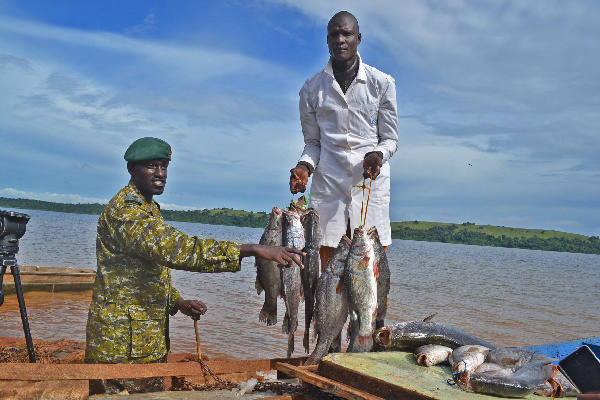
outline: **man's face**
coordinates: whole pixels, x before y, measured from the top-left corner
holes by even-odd
[[[361,35],[358,31],[358,26],[355,20],[348,16],[343,15],[337,17],[330,21],[327,28],[328,32],[327,41],[330,54],[334,60],[339,63],[349,63],[353,61],[357,53],[357,47],[361,40]]]
[[[169,161],[166,159],[156,159],[158,160],[153,160],[137,162],[130,166],[129,171],[132,181],[144,197],[149,200],[152,199],[152,195],[159,195],[163,193],[166,184]]]

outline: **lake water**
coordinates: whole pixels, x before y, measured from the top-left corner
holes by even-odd
[[[585,338],[600,335],[600,255],[591,255],[395,240],[387,251],[392,279],[386,325],[407,320],[420,320],[436,312],[435,322],[447,323],[499,346],[522,346]],[[285,307],[280,299],[278,325],[268,327],[257,320],[264,297],[256,294],[254,259],[243,260],[242,271],[235,273],[207,274],[173,271],[174,284],[185,298],[200,300],[207,304],[208,312],[198,323],[203,354],[210,357],[255,358],[286,357],[287,336],[280,331]],[[17,258],[20,265],[61,266],[95,269],[95,241],[97,216],[71,214],[30,210],[15,210],[31,215]],[[63,338],[84,341],[87,313],[92,291],[80,292],[46,293],[25,292],[25,300],[33,339],[53,340]],[[173,226],[190,235],[242,242],[258,242],[263,229],[232,227],[173,222]],[[171,320],[172,351],[196,353],[193,321],[180,313]],[[6,296],[4,305],[0,306],[0,335],[7,337],[24,337],[15,294]],[[296,334],[296,356],[302,356],[303,308],[301,303],[299,329]]]

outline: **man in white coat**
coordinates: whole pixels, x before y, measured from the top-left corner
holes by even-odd
[[[333,15],[327,26],[327,40],[330,56],[327,66],[306,81],[301,90],[299,108],[305,147],[297,166],[291,169],[290,188],[292,193],[305,192],[309,176],[312,176],[309,206],[315,208],[320,215],[322,232],[321,263],[322,270],[344,234],[351,238],[354,228],[361,225],[362,189],[355,186],[362,185],[365,177],[367,185],[373,179],[365,226],[369,228],[376,225],[382,245],[386,247],[391,243],[391,230],[389,214],[390,192],[390,166],[388,162],[397,148],[397,111],[395,82],[392,77],[368,65],[364,64],[357,50],[361,37],[357,19],[345,10]]]

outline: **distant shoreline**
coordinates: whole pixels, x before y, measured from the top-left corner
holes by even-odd
[[[460,224],[422,221],[391,222],[392,239],[424,241],[524,249],[592,254],[600,254],[600,239],[596,236],[589,237],[582,235],[550,230],[514,228],[488,225],[478,225],[468,222]],[[264,228],[267,224],[270,215],[265,212],[251,212],[226,208],[219,209],[180,211],[163,209],[161,212],[165,220],[172,221],[243,227]],[[69,204],[27,199],[16,199],[0,197],[0,208],[24,209],[95,215],[100,215],[105,206],[104,204]]]

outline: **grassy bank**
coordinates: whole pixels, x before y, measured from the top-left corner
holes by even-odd
[[[551,230],[513,228],[501,226],[483,225],[478,225],[468,222],[459,224],[419,221],[409,221],[407,222],[392,222],[392,237],[398,239],[465,244],[538,250],[596,254],[600,254],[600,240],[597,236],[588,237],[584,235],[574,234]]]

